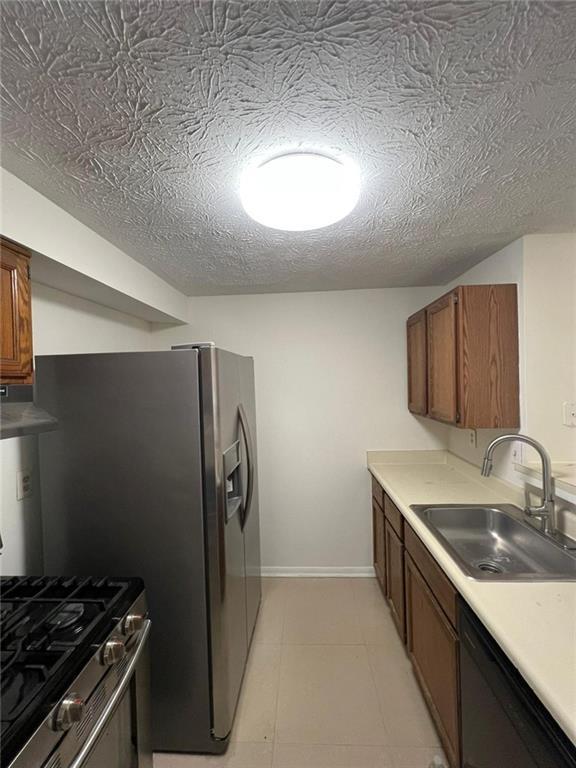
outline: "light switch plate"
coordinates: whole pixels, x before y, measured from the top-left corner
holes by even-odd
[[[570,427],[576,427],[576,402],[563,402],[563,424]]]
[[[16,473],[17,488],[16,492],[17,500],[22,500],[31,496],[33,492],[32,477],[32,470],[23,470]]]

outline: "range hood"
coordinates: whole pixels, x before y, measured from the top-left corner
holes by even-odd
[[[58,425],[57,419],[41,408],[35,405],[33,401],[33,385],[11,385],[1,384],[0,389],[0,439],[24,436],[57,429]]]

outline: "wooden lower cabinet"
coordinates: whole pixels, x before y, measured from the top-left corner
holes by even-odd
[[[385,524],[384,513],[373,497],[372,502],[373,526],[373,553],[374,567],[377,579],[384,594],[386,590],[385,540]]]
[[[374,563],[377,579],[387,600],[393,620],[404,643],[418,681],[435,723],[451,768],[460,768],[459,640],[456,629],[458,593],[429,551],[381,486],[373,478],[372,497]]]
[[[452,768],[460,768],[459,707],[459,647],[458,638],[454,629],[410,556],[407,552],[405,558],[405,581],[407,648],[417,677],[442,740],[444,748]]]
[[[404,548],[403,543],[394,530],[388,519],[385,519],[385,554],[386,576],[386,596],[390,605],[391,614],[403,641],[405,640],[405,616],[404,593]]]

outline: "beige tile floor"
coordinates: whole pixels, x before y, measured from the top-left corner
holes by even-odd
[[[223,757],[155,755],[155,768],[428,768],[435,757],[444,760],[438,737],[420,693],[409,663],[375,579],[264,579],[263,598],[229,749]]]

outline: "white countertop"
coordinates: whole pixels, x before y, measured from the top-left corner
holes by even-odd
[[[571,740],[576,744],[576,582],[487,583],[468,578],[426,527],[410,509],[411,504],[464,503],[509,503],[522,504],[521,490],[494,478],[485,479],[480,476],[479,469],[444,451],[369,451],[368,468],[393,500],[459,592],[475,612]]]

